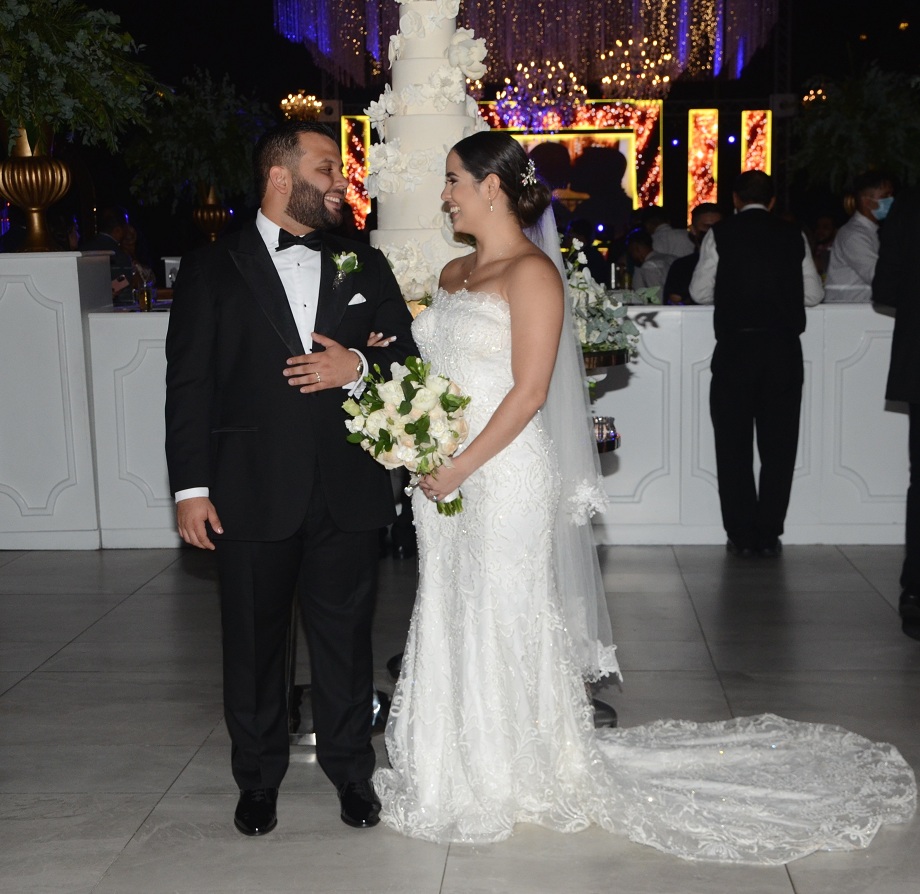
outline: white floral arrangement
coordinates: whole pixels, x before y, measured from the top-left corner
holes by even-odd
[[[345,422],[348,441],[359,445],[387,469],[404,467],[413,473],[409,488],[414,489],[421,476],[429,474],[449,462],[469,434],[469,427],[463,411],[470,402],[456,383],[442,375],[432,374],[430,365],[411,355],[404,364],[391,363],[391,378],[385,380],[378,365],[365,379],[367,385],[359,401],[350,398],[342,405],[349,417]],[[455,515],[462,510],[462,497],[458,492],[456,497],[449,497],[437,503],[438,512],[445,515]]]
[[[398,139],[391,142],[374,144],[370,148],[368,159],[369,172],[365,184],[369,197],[374,198],[387,193],[392,194],[405,191],[414,191],[426,174],[441,172],[447,152],[447,148],[434,148],[414,151],[406,153],[401,151]]]
[[[425,301],[436,291],[441,269],[452,256],[448,244],[442,239],[432,239],[422,243],[416,240],[409,240],[400,246],[380,246],[390,265],[405,300]]]
[[[639,340],[639,330],[627,315],[627,308],[615,298],[612,292],[593,279],[587,267],[587,261],[581,241],[573,238],[571,247],[563,256],[568,286],[572,297],[574,321],[579,340],[584,351],[626,350],[633,354],[637,351]]]

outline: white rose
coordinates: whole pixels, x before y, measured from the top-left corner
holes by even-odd
[[[455,438],[448,438],[438,442],[438,453],[442,456],[448,457],[453,455],[459,447],[459,440]]]
[[[381,410],[376,410],[367,417],[364,428],[368,435],[375,440],[378,438],[381,428],[385,427],[387,422],[387,416],[385,412]]]
[[[389,451],[384,451],[376,455],[375,459],[387,469],[390,470],[401,467],[404,464],[397,458],[396,451],[393,450]]]
[[[426,377],[425,386],[427,389],[438,395],[443,394],[447,389],[450,382],[446,377],[439,375],[430,375]]]
[[[464,417],[457,417],[453,423],[453,430],[458,440],[462,443],[467,437],[469,433],[469,423]]]
[[[427,412],[434,408],[439,402],[439,396],[433,392],[424,387],[419,389],[412,401],[414,407],[420,409],[424,412]]]
[[[416,462],[416,451],[414,447],[408,447],[400,445],[394,449],[393,453],[396,459],[401,464],[407,465]]]
[[[429,434],[438,442],[447,435],[451,429],[445,415],[440,418],[436,418],[432,417],[429,427]]]
[[[403,392],[400,384],[396,381],[387,381],[377,386],[377,392],[381,399],[386,403],[391,404],[395,407],[402,402],[403,396]]]

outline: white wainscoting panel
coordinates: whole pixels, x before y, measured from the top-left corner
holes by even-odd
[[[21,253],[0,255],[0,549],[85,549],[99,546],[88,378],[81,304],[110,301],[108,257],[84,257],[75,252],[58,253]]]
[[[175,546],[180,542],[175,529],[175,505],[169,489],[164,450],[165,358],[165,341],[168,324],[168,313],[130,313],[107,310],[89,314],[90,339],[92,354],[93,384],[101,536],[103,547],[152,547]]]

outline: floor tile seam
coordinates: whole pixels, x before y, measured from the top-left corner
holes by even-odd
[[[886,599],[884,594],[881,589],[877,586],[867,577],[841,548],[841,545],[835,545],[835,550],[841,555],[844,560],[866,583],[875,593],[879,595],[884,602],[897,614],[897,609]]]
[[[678,563],[678,568],[700,632],[710,662],[727,710],[732,718],[738,716],[730,698],[722,672],[715,660],[709,638],[705,629],[690,587],[685,579],[685,570],[681,566],[674,545],[671,548]]]

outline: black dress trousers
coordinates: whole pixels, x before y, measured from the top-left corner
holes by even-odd
[[[318,763],[335,786],[371,777],[376,759],[370,740],[373,691],[371,628],[377,584],[378,530],[344,532],[335,525],[327,510],[321,479],[317,476],[307,514],[300,529],[289,539],[270,542],[217,540],[217,557],[221,588],[225,716],[232,743],[231,766],[240,789],[278,788],[288,766],[286,647],[293,600],[297,593],[311,659],[311,694]]]
[[[802,350],[798,335],[790,331],[747,330],[720,337],[713,354],[710,408],[714,431],[719,492],[723,523],[728,537],[740,547],[756,548],[772,544],[782,533],[791,490],[797,449],[803,378]],[[755,484],[753,448],[755,437],[761,465],[759,483]]]

